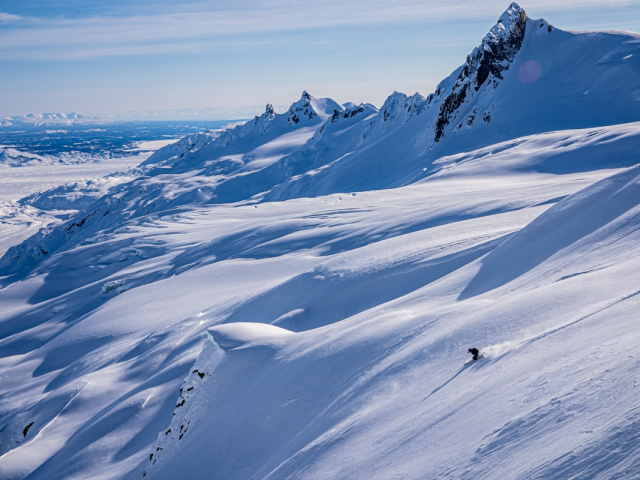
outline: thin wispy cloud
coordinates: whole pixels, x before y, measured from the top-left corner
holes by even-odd
[[[384,1],[378,0],[347,2],[334,0],[316,2],[282,1],[262,2],[228,2],[221,6],[218,2],[184,4],[171,11],[152,14],[139,11],[124,16],[106,15],[81,18],[57,17],[25,17],[8,13],[0,13],[0,58],[6,60],[75,59],[177,52],[217,46],[223,38],[226,42],[237,41],[243,36],[311,29],[334,28],[377,24],[404,23],[461,22],[473,17],[495,17],[507,6],[507,2],[500,0],[485,2],[454,0],[448,2],[408,0]],[[529,3],[533,9],[548,11],[573,8],[616,8],[629,3],[629,0],[584,1],[565,1],[559,6],[557,2],[543,0]]]
[[[23,21],[26,19],[23,17],[18,15],[14,15],[7,13],[0,12],[0,24],[19,22]]]

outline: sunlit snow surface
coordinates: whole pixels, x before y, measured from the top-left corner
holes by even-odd
[[[194,134],[160,150],[143,163],[136,179],[108,186],[102,197],[79,196],[86,203],[74,216],[12,246],[0,261],[0,478],[117,478],[316,479],[339,478],[633,478],[640,475],[639,413],[637,400],[640,284],[640,169],[637,156],[640,134],[639,107],[632,103],[637,78],[614,91],[629,102],[598,124],[599,111],[584,119],[562,111],[545,126],[541,110],[530,124],[515,104],[498,103],[491,123],[446,133],[441,144],[430,146],[432,113],[409,114],[416,104],[395,93],[380,112],[370,106],[342,108],[333,101],[304,95],[282,116],[269,111],[237,129],[217,134]],[[617,43],[613,51],[637,48],[633,36],[577,33],[570,42]],[[620,78],[598,70],[600,82],[591,102],[598,106]],[[88,189],[57,189],[32,198],[40,206]],[[573,78],[556,97],[584,92],[592,77]],[[526,58],[518,57],[499,88],[511,89]],[[602,51],[590,48],[583,58],[596,70]],[[548,87],[529,82],[531,95],[541,95]],[[484,355],[475,363],[466,352],[473,346]],[[535,40],[527,36],[523,48],[531,50]],[[510,136],[503,127],[511,122],[515,133]],[[554,34],[545,22],[540,34]]]

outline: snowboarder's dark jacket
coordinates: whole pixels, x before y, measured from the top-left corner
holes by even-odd
[[[473,360],[477,360],[479,354],[479,350],[476,348],[470,348],[468,351],[469,354],[470,352],[473,356]]]

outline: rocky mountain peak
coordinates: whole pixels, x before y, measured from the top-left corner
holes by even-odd
[[[417,92],[411,96],[407,96],[406,94],[395,91],[387,99],[380,110],[381,118],[384,123],[389,124],[399,117],[402,117],[406,122],[421,113],[425,105],[425,98]]]
[[[520,49],[524,39],[526,24],[526,13],[517,3],[512,3],[484,38],[480,46],[475,48],[468,57],[459,77],[462,81],[466,78],[472,78],[474,88],[477,92],[491,74],[496,79],[502,79],[501,72],[507,69]]]
[[[496,25],[492,28],[489,34],[493,35],[497,37],[504,34],[506,32],[511,32],[520,27],[523,20],[526,19],[526,13],[517,3],[513,2],[501,16],[498,20]]]
[[[265,116],[271,116],[271,117],[275,115],[275,112],[272,104],[267,104],[266,107],[265,112]]]
[[[446,127],[455,119],[458,110],[463,103],[484,85],[491,83],[494,88],[499,85],[499,80],[503,79],[502,72],[508,70],[516,55],[520,51],[525,35],[527,13],[515,2],[510,5],[483,39],[480,45],[473,50],[462,67],[455,83],[450,92],[440,105],[440,111],[435,123],[435,136],[433,140],[437,143],[444,135]]]
[[[305,89],[302,94],[301,98],[290,107],[287,121],[289,125],[295,125],[304,119],[311,120],[319,115],[312,104],[313,98]]]

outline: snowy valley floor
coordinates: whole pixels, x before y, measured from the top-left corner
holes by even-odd
[[[480,176],[477,166],[497,159],[543,156],[567,140],[563,138],[518,155],[519,143],[510,152],[482,150],[440,172],[412,186],[275,202],[181,206],[89,235],[75,248],[60,250],[28,276],[11,280],[0,291],[0,427],[0,477],[4,479],[105,478],[214,478],[218,479],[283,478],[634,478],[640,475],[639,406],[636,387],[639,376],[640,228],[640,167],[556,174],[499,166]],[[480,347],[485,358],[470,364],[469,347]]]

